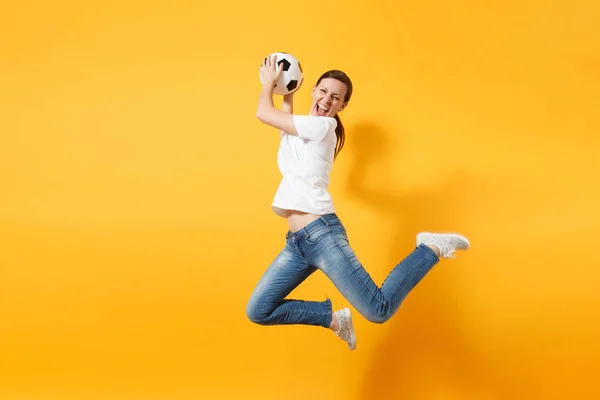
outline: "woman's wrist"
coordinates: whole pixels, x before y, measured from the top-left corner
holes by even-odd
[[[262,87],[263,87],[263,91],[268,91],[273,92],[275,86],[275,82],[265,82]]]

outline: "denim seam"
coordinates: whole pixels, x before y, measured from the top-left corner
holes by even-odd
[[[367,291],[380,305],[384,305],[386,303],[383,303],[376,298],[378,297],[374,295],[365,284],[363,280],[356,274],[356,270],[354,268],[351,273],[360,281],[363,286]],[[347,255],[343,250],[340,245],[339,246],[338,239],[333,235],[332,235],[334,242],[339,250],[346,259],[351,266],[352,266],[352,262],[351,261]],[[380,292],[382,296],[384,294]]]
[[[301,312],[311,314],[315,314],[332,313],[327,311],[324,312],[312,311],[300,309],[292,309],[285,312],[297,313],[296,312],[300,313]],[[272,312],[268,315],[272,316],[274,313]],[[287,299],[287,298],[284,300],[294,300],[296,299]],[[301,301],[303,300],[295,300],[297,301]],[[328,301],[323,301],[326,302]],[[322,303],[324,302],[319,302]]]
[[[429,255],[428,253],[427,257],[414,267],[413,267],[410,271],[405,277],[393,294],[392,297],[395,296],[406,283],[408,279],[413,273],[416,270],[425,264],[425,262],[432,258],[430,253]],[[387,277],[386,280],[387,282]]]
[[[301,313],[313,315],[317,315],[321,317],[325,316],[329,316],[332,315],[332,312],[328,311],[321,312],[311,311],[297,309],[293,310],[290,310],[287,312],[292,314]],[[274,315],[272,314],[269,316],[271,317]],[[324,301],[327,302],[327,301],[328,300]]]
[[[299,309],[291,309],[293,310],[289,310],[289,312],[302,312],[312,314],[330,314],[333,312],[329,311],[321,312],[314,311],[310,311]],[[321,304],[326,303],[331,303],[331,299],[327,299],[321,302],[316,302]],[[303,300],[295,299],[289,299],[287,298],[283,300],[294,300],[301,301]],[[273,315],[273,312],[271,312],[270,315]]]

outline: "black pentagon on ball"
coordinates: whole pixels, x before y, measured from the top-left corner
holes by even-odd
[[[288,71],[291,65],[291,64],[287,59],[283,59],[277,62],[278,65],[282,65],[283,63],[283,71]]]
[[[298,85],[298,81],[296,80],[290,80],[290,81],[286,86],[287,90],[291,92],[292,90],[296,89],[297,85]]]

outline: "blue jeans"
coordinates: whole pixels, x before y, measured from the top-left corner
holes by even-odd
[[[260,279],[251,296],[247,306],[247,316],[251,321],[261,325],[300,324],[320,326],[329,328],[332,316],[331,300],[319,301],[309,301],[286,299],[292,290],[318,269],[325,273],[340,292],[358,312],[371,322],[382,323],[394,315],[408,294],[439,260],[437,254],[430,248],[424,245],[420,245],[391,271],[380,288],[374,282],[357,258],[349,243],[345,228],[336,214],[327,214],[312,222],[297,232],[288,231],[285,246]]]

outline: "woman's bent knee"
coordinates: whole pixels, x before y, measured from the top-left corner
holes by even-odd
[[[371,314],[364,317],[370,322],[378,324],[382,324],[389,320],[390,316],[386,315],[376,314]]]
[[[378,324],[382,324],[389,320],[393,314],[387,311],[388,310],[384,307],[381,308],[377,307],[375,309],[371,308],[361,313],[364,318],[370,322]]]
[[[265,324],[265,323],[267,316],[262,312],[260,310],[253,301],[249,301],[246,308],[246,314],[248,319],[252,322],[261,325]]]

